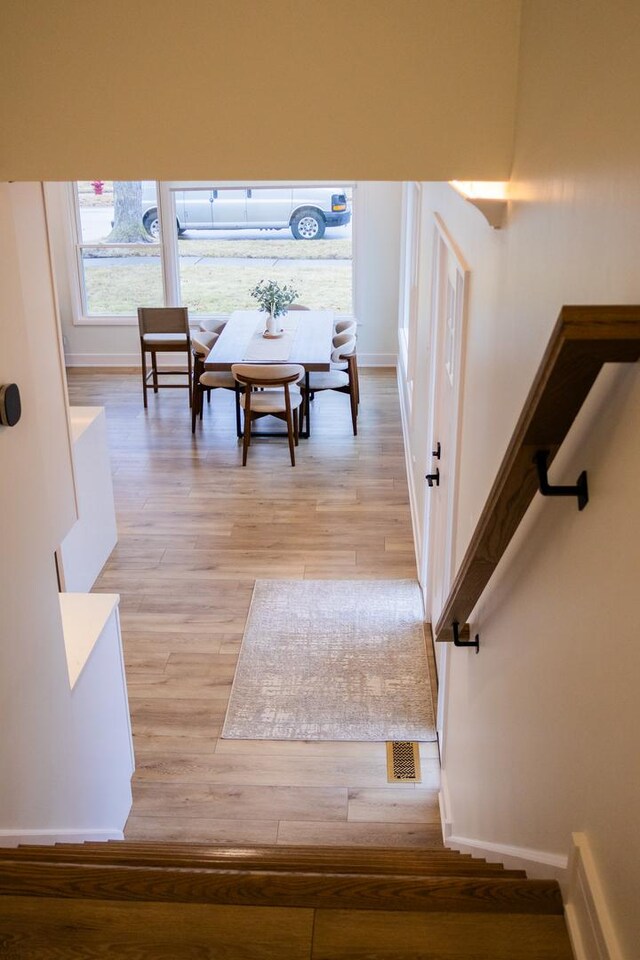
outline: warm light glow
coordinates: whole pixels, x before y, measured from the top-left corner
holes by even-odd
[[[503,227],[506,221],[508,206],[508,199],[509,181],[500,182],[492,181],[449,181],[450,185],[469,203],[478,209],[492,228],[499,229]]]
[[[468,199],[508,200],[508,189],[509,185],[508,181],[449,181],[450,185],[463,196]]]

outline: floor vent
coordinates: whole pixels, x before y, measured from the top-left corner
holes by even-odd
[[[387,742],[387,776],[388,782],[421,782],[419,747],[417,742],[406,741]]]

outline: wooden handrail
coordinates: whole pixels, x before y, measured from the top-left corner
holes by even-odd
[[[462,636],[468,636],[468,619],[490,579],[539,487],[534,456],[540,449],[549,451],[548,463],[552,462],[604,363],[634,362],[640,359],[640,305],[627,306],[563,306],[547,348],[489,495],[433,633],[436,640],[453,640],[452,623],[459,622]]]

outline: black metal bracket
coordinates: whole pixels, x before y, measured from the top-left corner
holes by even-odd
[[[478,634],[477,633],[474,640],[464,640],[460,639],[459,625],[459,621],[453,621],[452,626],[453,640],[454,646],[465,648],[474,647],[477,655],[479,652],[480,643]]]
[[[435,473],[425,475],[425,479],[427,480],[429,487],[439,486],[440,478],[439,468],[436,468]]]
[[[583,470],[578,478],[575,486],[550,485],[548,479],[548,464],[549,450],[539,450],[533,458],[537,468],[540,492],[543,496],[556,497],[576,496],[578,503],[578,508],[581,512],[589,501],[587,478],[587,473]]]

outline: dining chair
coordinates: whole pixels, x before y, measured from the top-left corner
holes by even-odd
[[[147,392],[151,378],[154,393],[158,393],[158,388],[187,388],[190,406],[192,401],[192,365],[188,309],[184,307],[139,307],[137,312],[139,327],[144,407],[147,408]],[[182,369],[158,370],[156,354],[163,352],[187,352],[187,370]],[[187,375],[187,383],[160,383],[159,377],[167,375],[183,375]],[[150,353],[152,370],[147,373],[146,356]]]
[[[357,387],[356,338],[352,334],[342,333],[334,336],[331,357],[332,369],[325,372],[310,372],[309,377],[309,391],[311,395],[323,391],[330,390],[348,394],[350,398],[353,434],[357,436],[357,420],[358,410]],[[346,364],[346,370],[336,368],[341,364]]]
[[[289,311],[308,311],[311,309],[304,305],[297,303],[292,303],[286,308],[288,312]]]
[[[228,322],[228,318],[221,319],[219,318],[205,318],[200,321],[199,327],[202,332],[213,332],[220,334]]]
[[[237,436],[241,435],[239,399],[239,391],[237,382],[231,373],[226,371],[207,371],[204,367],[204,363],[211,349],[219,337],[219,333],[211,332],[199,332],[193,334],[192,338],[194,373],[192,409],[192,433],[195,434],[197,416],[202,420],[204,403],[204,397],[205,391],[209,403],[212,389],[222,389],[233,390],[235,394],[236,420]]]
[[[341,334],[350,334],[357,338],[357,322],[355,318],[348,318],[350,319],[339,320],[334,323],[334,337]],[[356,392],[356,402],[359,406],[360,399],[359,386],[359,375],[357,363],[357,354],[354,350],[353,368]],[[331,365],[333,369],[348,370],[348,362],[339,362]]]
[[[355,318],[347,318],[345,319],[334,321],[333,331],[334,335],[347,332],[352,332],[354,336],[356,335],[357,325]]]
[[[295,458],[294,447],[298,445],[300,424],[299,411],[302,401],[301,389],[297,384],[305,375],[304,367],[298,364],[232,364],[231,370],[235,379],[244,386],[244,391],[240,397],[240,403],[244,411],[243,466],[246,465],[248,449],[251,441],[251,424],[254,420],[270,415],[286,422],[291,461],[291,465],[295,467]]]

